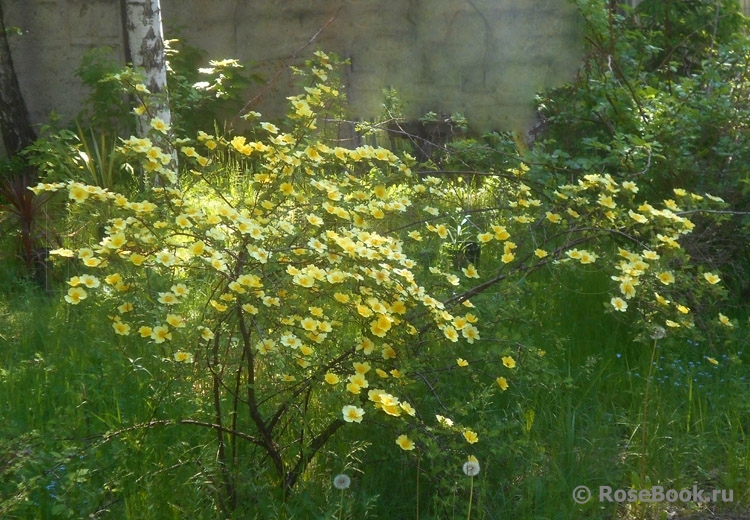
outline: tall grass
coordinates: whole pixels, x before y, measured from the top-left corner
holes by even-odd
[[[491,294],[478,304],[490,326],[482,340],[518,349],[520,362],[508,391],[476,392],[472,377],[488,375],[499,361],[488,354],[471,364],[464,387],[459,377],[450,394],[465,401],[467,413],[478,416],[486,432],[475,450],[483,470],[474,480],[472,519],[514,518],[658,518],[666,506],[590,503],[577,505],[570,494],[576,486],[624,488],[660,485],[669,488],[733,489],[735,505],[746,503],[750,448],[747,441],[750,394],[743,368],[748,354],[728,347],[712,352],[703,345],[657,343],[649,384],[648,379],[652,345],[633,343],[628,325],[602,313],[607,279],[581,273],[554,279],[545,273],[526,281],[529,290],[519,295],[513,320],[502,314]],[[0,511],[4,518],[215,518],[222,479],[215,461],[214,432],[194,426],[169,424],[169,420],[199,414],[203,397],[199,388],[193,388],[189,370],[161,362],[161,353],[114,337],[106,320],[60,304],[59,294],[46,295],[31,284],[18,284],[12,264],[0,269],[0,462]],[[344,430],[331,442],[301,480],[295,495],[284,500],[264,489],[263,478],[248,468],[245,481],[257,499],[238,508],[237,518],[332,518],[340,513],[347,518],[414,518],[427,519],[466,518],[471,482],[452,461],[461,453],[426,453],[420,461],[378,438],[361,437],[361,431]],[[342,471],[352,476],[352,486],[342,493],[332,488],[331,478]],[[479,353],[493,352],[494,344],[477,349]]]
[[[133,345],[117,342],[106,320],[63,305],[59,293],[47,296],[32,284],[10,282],[17,274],[9,264],[0,275],[6,282],[0,303],[0,327],[2,331],[0,357],[0,457],[17,462],[10,472],[4,475],[0,500],[14,500],[18,486],[23,488],[23,498],[5,518],[79,518],[109,514],[142,518],[169,518],[169,510],[181,518],[180,509],[186,509],[189,514],[211,494],[195,490],[209,483],[193,481],[211,467],[212,454],[200,450],[202,432],[159,428],[112,435],[119,430],[164,416],[160,406],[168,401],[171,408],[190,407],[177,397],[186,389],[186,385],[174,384],[175,378],[148,370],[159,353],[133,350]],[[16,446],[14,441],[25,436],[30,439],[25,446]]]

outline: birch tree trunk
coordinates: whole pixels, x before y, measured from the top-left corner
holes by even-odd
[[[140,137],[146,137],[152,127],[159,131],[152,133],[152,140],[167,154],[171,156],[171,164],[155,169],[154,185],[162,185],[165,177],[171,185],[177,183],[178,159],[177,153],[171,143],[171,120],[167,84],[167,73],[160,4],[159,0],[122,0],[124,4],[126,39],[126,53],[132,61],[133,68],[145,72],[145,84],[151,94],[149,106],[146,111],[137,116],[136,134]],[[143,181],[149,182],[144,175]]]
[[[157,101],[150,111],[138,117],[137,132],[140,137],[144,137],[148,131],[152,119],[158,118],[168,125],[171,125],[171,115],[168,102],[167,89],[167,77],[161,14],[159,0],[123,0],[124,4],[127,52],[132,60],[134,69],[141,69],[146,74],[146,85]]]
[[[0,1],[0,129],[4,146],[8,156],[13,157],[36,140],[36,135],[31,125],[27,108],[23,99],[13,64],[7,37],[2,6]]]

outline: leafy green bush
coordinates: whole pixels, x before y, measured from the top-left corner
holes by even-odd
[[[708,270],[722,270],[736,300],[747,292],[748,259],[742,244],[747,238],[747,155],[748,81],[746,64],[750,51],[746,21],[738,12],[737,2],[674,2],[652,0],[642,2],[635,12],[608,11],[596,2],[577,2],[586,22],[588,49],[585,62],[575,82],[545,94],[539,101],[544,130],[530,161],[544,161],[550,153],[557,158],[557,169],[544,168],[546,174],[555,173],[555,177],[578,178],[588,170],[606,171],[619,180],[637,180],[647,197],[670,198],[675,190],[714,194],[728,204],[720,209],[724,217],[686,209],[695,221],[697,241],[686,236],[682,243],[688,254]]]

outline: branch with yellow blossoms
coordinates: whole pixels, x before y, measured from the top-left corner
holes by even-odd
[[[695,294],[700,292],[705,299],[719,299],[726,293],[719,283],[720,277],[701,266],[691,265],[679,242],[695,228],[687,216],[693,213],[719,216],[726,213],[724,201],[709,194],[701,195],[675,190],[675,199],[662,200],[658,205],[637,199],[638,185],[631,181],[617,182],[610,175],[586,174],[576,184],[564,184],[546,192],[552,197],[535,196],[536,190],[544,190],[526,177],[523,165],[512,176],[507,173],[484,176],[481,189],[491,193],[495,205],[476,207],[460,207],[462,197],[454,196],[454,208],[439,216],[434,206],[426,205],[423,209],[427,230],[443,243],[458,241],[451,233],[457,229],[455,222],[468,219],[481,222],[476,233],[464,233],[460,240],[482,245],[482,254],[489,249],[488,257],[501,259],[490,267],[490,276],[477,276],[473,265],[463,271],[466,277],[480,279],[475,285],[455,284],[463,289],[443,301],[447,305],[455,305],[515,275],[525,276],[543,267],[571,265],[581,269],[611,270],[614,283],[611,312],[626,312],[629,303],[635,306],[645,328],[662,327],[691,329],[694,325],[687,309],[687,300],[698,301]],[[433,193],[424,203],[437,199],[450,200],[452,191],[439,188],[446,183],[437,177],[428,177]],[[717,318],[716,324],[732,327],[722,315]],[[588,243],[592,250],[579,248]],[[423,239],[418,233],[411,236]]]

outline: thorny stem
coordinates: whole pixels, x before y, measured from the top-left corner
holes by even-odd
[[[235,431],[217,424],[201,421],[189,419],[163,419],[161,420],[153,420],[143,423],[139,423],[119,430],[113,431],[103,435],[101,443],[104,444],[119,436],[131,431],[148,428],[152,428],[156,426],[170,426],[183,424],[188,425],[202,426],[239,437],[257,445],[263,446],[260,440],[243,432]]]
[[[247,102],[237,114],[243,114],[247,112],[251,106],[262,99],[265,94],[273,85],[282,73],[284,71],[288,69],[287,65],[292,61],[296,59],[298,55],[314,42],[318,37],[335,19],[338,15],[341,8],[339,8],[311,37],[308,41],[304,43],[301,47],[295,50],[282,66],[278,68],[274,75],[267,81],[261,92]]]
[[[309,447],[301,453],[294,467],[286,476],[285,481],[286,489],[291,490],[299,477],[304,471],[309,463],[315,455],[326,443],[345,423],[342,419],[336,419],[324,430],[315,437],[310,443]]]

